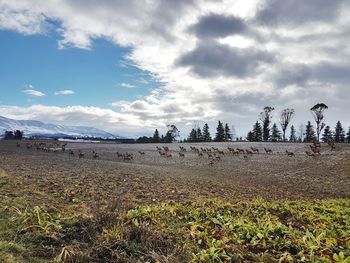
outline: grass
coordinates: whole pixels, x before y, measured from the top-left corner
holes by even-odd
[[[94,214],[86,214],[79,212],[73,206],[63,210],[45,208],[37,206],[3,206],[0,210],[0,262],[8,263],[37,262],[153,262],[344,262],[350,262],[350,199],[338,199],[318,201],[266,201],[261,198],[250,201],[238,201],[234,203],[228,203],[218,200],[161,204],[150,206],[142,206],[126,211],[116,210],[114,206],[98,207],[92,210]]]

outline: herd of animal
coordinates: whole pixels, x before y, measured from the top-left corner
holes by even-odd
[[[202,147],[190,146],[188,149],[180,144],[178,151],[171,151],[168,146],[156,146],[156,150],[161,157],[172,158],[177,155],[181,158],[184,158],[191,153],[191,155],[196,155],[201,158],[206,157],[208,158],[208,165],[212,166],[226,155],[242,155],[245,160],[248,160],[250,155],[257,154],[272,154],[274,153],[272,149],[264,147],[260,149],[256,147],[250,147],[245,149],[239,148],[227,147],[227,151],[213,146],[211,147]],[[61,152],[66,152],[67,143],[54,142],[50,143],[44,142],[27,142],[24,146],[28,149],[36,149],[37,151],[52,152],[56,153]],[[134,160],[136,154],[143,156],[146,154],[143,150],[135,153],[123,152],[125,153],[116,152],[117,158],[124,161],[130,161]],[[321,154],[321,144],[318,142],[314,142],[313,144],[309,145],[310,149],[305,151],[307,156],[315,157]],[[68,154],[71,156],[77,156],[82,159],[87,154],[90,156],[86,151],[85,153],[81,150],[68,149]],[[95,159],[100,158],[100,155],[94,150],[92,150],[91,157]],[[295,157],[295,153],[291,151],[285,150],[286,155],[290,157]],[[331,142],[327,144],[331,147],[332,152],[335,148],[335,144]],[[21,143],[17,143],[17,147],[21,147]]]

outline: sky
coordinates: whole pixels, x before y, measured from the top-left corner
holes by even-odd
[[[165,133],[167,124],[176,124],[184,138],[192,128],[208,123],[213,135],[218,119],[234,127],[237,136],[245,136],[257,119],[264,106],[275,106],[273,114],[276,124],[281,110],[294,107],[296,115],[291,122],[297,127],[313,119],[309,109],[315,104],[320,102],[327,103],[326,123],[333,127],[339,119],[345,128],[350,124],[349,113],[350,91],[350,1],[344,0],[177,0],[16,0],[0,0],[0,116],[16,119],[32,119],[58,124],[91,126],[125,136],[151,135],[156,128]]]

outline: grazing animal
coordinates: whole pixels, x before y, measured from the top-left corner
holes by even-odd
[[[124,155],[118,152],[116,152],[118,158],[122,158],[123,156]]]
[[[78,151],[78,156],[79,158],[83,158],[84,157],[84,153],[81,152],[81,150]]]
[[[248,156],[246,155],[243,156],[245,160],[248,160]]]
[[[209,166],[213,166],[214,164],[214,160],[210,160],[208,163]]]
[[[203,153],[202,152],[198,152],[198,156],[201,157],[203,156]]]
[[[273,153],[272,150],[273,149],[269,149],[264,147],[265,152],[268,153]]]
[[[245,151],[245,150],[240,148],[237,148],[238,153],[243,153],[244,155]]]
[[[69,151],[69,155],[70,155],[74,156],[74,152],[71,148]]]
[[[180,152],[179,153],[179,157],[185,157],[185,154]]]
[[[251,147],[251,150],[254,152],[259,154],[259,149],[257,148]]]
[[[93,157],[94,159],[99,158],[99,154],[97,152],[93,151]]]
[[[172,154],[167,153],[166,156],[167,158],[171,158],[172,156]]]
[[[166,146],[163,146],[164,151],[168,152],[169,150],[170,149]]]
[[[253,151],[252,151],[248,149],[246,149],[246,153],[249,154],[253,154]]]
[[[320,154],[320,148],[316,146],[312,145],[310,145],[310,147],[313,153],[314,152],[316,154]]]
[[[305,152],[308,156],[312,156],[312,157],[316,156],[314,152],[306,151]]]
[[[286,150],[286,154],[290,157],[294,157],[295,156],[294,152],[289,152],[291,151]]]
[[[141,155],[145,155],[145,152],[141,151],[139,151],[140,156]]]

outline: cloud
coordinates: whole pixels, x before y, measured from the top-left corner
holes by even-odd
[[[274,59],[272,55],[267,52],[251,48],[243,49],[234,48],[227,45],[216,42],[206,42],[205,44],[201,44],[191,51],[183,55],[177,62],[178,65],[185,66],[189,66],[193,72],[203,77],[215,77],[219,75],[224,76],[234,76],[243,78],[249,75],[255,74],[258,66],[264,63],[272,63]]]
[[[29,9],[20,9],[22,8],[14,9],[12,8],[5,3],[0,3],[0,29],[14,30],[18,32],[26,35],[39,34],[43,34],[47,32],[50,24],[46,21],[46,17],[42,13],[34,12]]]
[[[264,106],[271,105],[278,109],[293,107],[297,110],[294,122],[299,123],[311,118],[309,108],[318,101],[323,101],[330,106],[327,121],[334,122],[338,119],[348,119],[347,113],[349,97],[348,85],[349,81],[350,35],[350,2],[343,0],[267,0],[263,1],[229,0],[193,0],[189,1],[155,0],[146,1],[130,0],[104,0],[97,6],[94,0],[35,1],[0,1],[0,28],[13,30],[25,34],[46,34],[51,28],[50,20],[56,21],[54,30],[59,33],[58,46],[64,48],[74,47],[92,49],[95,39],[103,38],[117,45],[128,47],[131,51],[125,56],[125,62],[150,74],[151,78],[160,84],[147,95],[132,101],[111,102],[112,112],[102,109],[101,123],[114,129],[137,129],[142,132],[142,124],[149,129],[172,122],[177,124],[184,133],[190,128],[186,123],[199,123],[207,120],[212,127],[218,119],[236,124],[237,134],[244,134],[251,126]],[[74,119],[74,123],[84,122],[91,111],[60,108],[63,123]],[[121,121],[122,125],[111,124],[110,117]],[[23,109],[29,112],[36,112],[36,107]],[[42,112],[53,110],[47,106],[42,108]],[[32,115],[45,118],[45,114]]]
[[[260,11],[257,16],[258,21],[269,24],[279,25],[284,24],[301,25],[305,23],[314,22],[331,21],[337,18],[340,12],[341,7],[345,2],[345,0],[336,0],[332,1],[326,0],[286,0],[282,1],[276,0],[266,0],[264,7]]]
[[[37,97],[41,97],[45,96],[45,94],[39,91],[35,90],[27,89],[29,90],[26,90],[22,91],[28,95],[34,96]]]
[[[127,83],[123,83],[125,82],[119,84],[119,86],[123,88],[131,89],[136,87],[137,86]]]
[[[212,38],[219,37],[225,37],[229,35],[238,34],[244,33],[247,29],[243,20],[243,19],[233,16],[226,16],[218,14],[210,14],[205,16],[204,16],[199,19],[198,23],[191,27],[191,30],[199,37],[204,38],[208,37]]]
[[[72,90],[67,89],[65,90],[57,91],[53,94],[57,96],[58,95],[71,95],[76,93]]]

